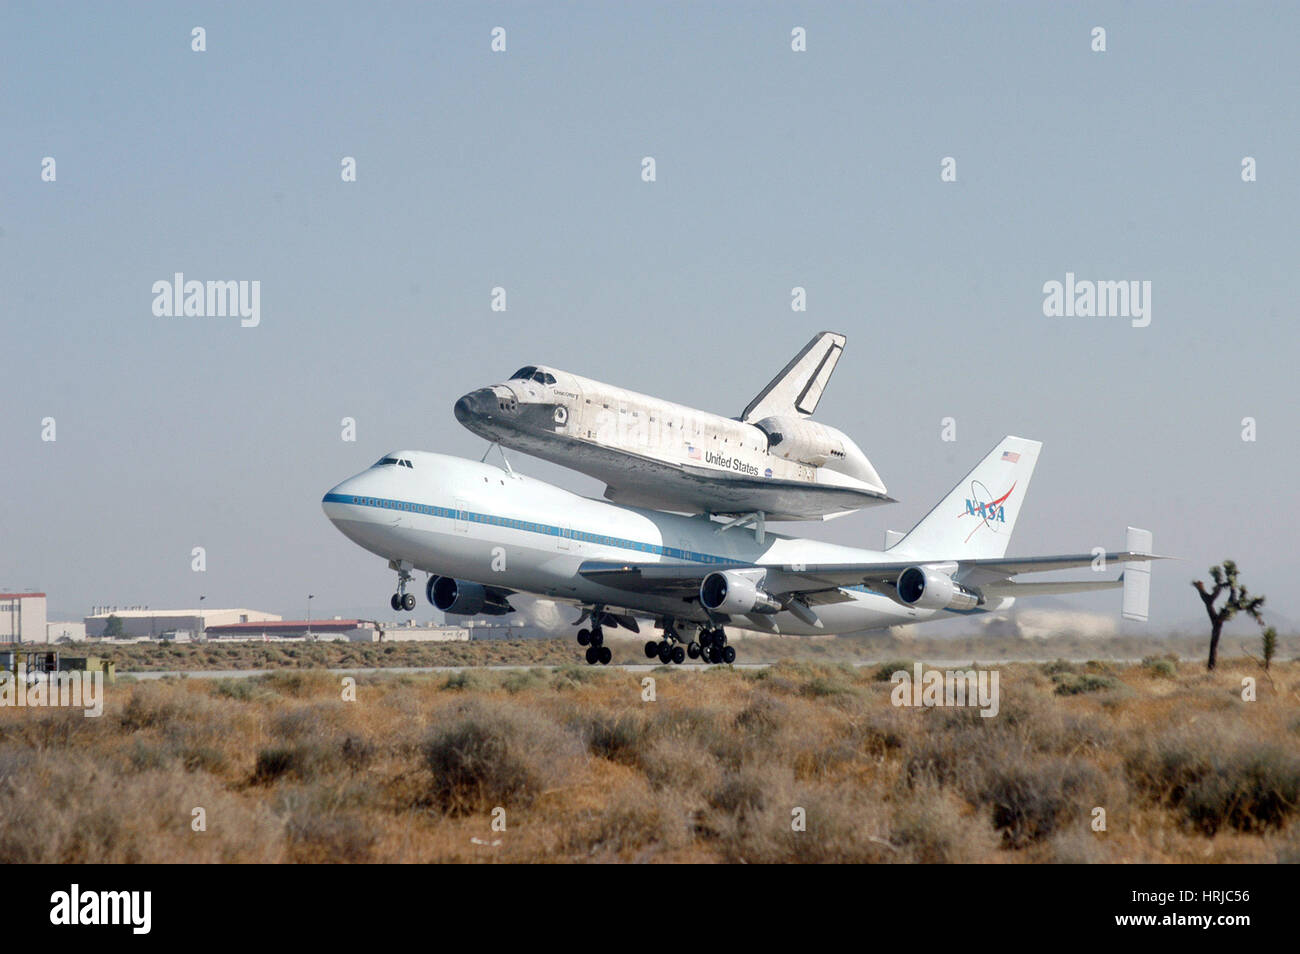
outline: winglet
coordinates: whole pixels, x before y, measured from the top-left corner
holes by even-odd
[[[1124,619],[1148,622],[1151,568],[1149,560],[1141,562],[1125,562],[1122,576],[1123,582],[1122,615]],[[1132,527],[1127,527],[1126,550],[1132,553],[1152,554],[1153,535],[1150,531]]]
[[[772,416],[793,414],[806,417],[813,414],[846,343],[846,337],[839,333],[823,331],[816,335],[750,403],[741,415],[741,421],[751,422]]]

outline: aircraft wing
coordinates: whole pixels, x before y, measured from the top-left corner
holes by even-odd
[[[819,332],[746,407],[740,419],[745,422],[754,422],[773,415],[796,415],[806,417],[813,414],[846,343],[845,335],[832,332]]]
[[[853,564],[814,564],[756,565],[745,563],[649,563],[585,561],[578,570],[584,578],[615,588],[637,593],[680,594],[684,599],[695,595],[705,576],[716,571],[765,569],[763,588],[777,597],[797,597],[806,603],[839,601],[837,594],[841,587],[859,586],[890,593],[902,571],[912,566],[936,564],[954,568],[952,578],[995,597],[1081,592],[1123,586],[1123,579],[1015,583],[1011,578],[1020,574],[1093,566],[1101,555],[1088,553],[1021,558],[974,559],[955,561],[913,560],[900,562]],[[1165,558],[1144,552],[1125,550],[1104,553],[1105,565],[1141,563]]]

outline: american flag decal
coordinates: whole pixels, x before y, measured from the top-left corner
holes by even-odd
[[[1020,457],[1020,454],[1016,452],[1004,451],[1001,459],[1006,462],[1014,463],[1019,461]]]
[[[699,460],[701,456],[699,449],[691,444],[687,444],[688,455],[690,459]]]

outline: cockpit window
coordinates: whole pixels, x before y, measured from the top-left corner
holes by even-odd
[[[375,463],[374,467],[389,465],[401,466],[413,469],[413,465],[409,460],[392,457],[386,457]]]
[[[526,380],[532,377],[538,370],[535,366],[527,366],[520,369],[512,375],[511,380],[519,379],[520,380]]]
[[[552,374],[538,370],[532,376],[532,380],[544,385],[552,385],[556,383],[556,379]]]

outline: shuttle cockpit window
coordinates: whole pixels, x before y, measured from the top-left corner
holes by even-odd
[[[556,383],[555,377],[550,373],[539,370],[532,375],[532,380],[544,385],[552,385]]]
[[[539,370],[534,366],[526,366],[513,374],[510,380],[526,380],[531,378]]]

